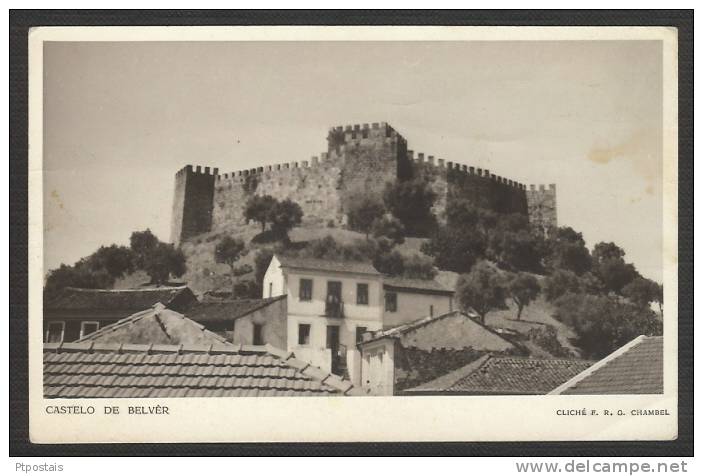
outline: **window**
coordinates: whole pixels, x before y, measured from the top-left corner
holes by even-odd
[[[298,329],[298,345],[310,345],[310,338],[311,324],[299,324]]]
[[[299,295],[299,299],[302,301],[312,301],[312,296],[313,282],[311,279],[307,279],[301,278],[300,280]]]
[[[385,295],[385,310],[388,312],[396,312],[397,310],[397,294],[394,292],[387,292]]]
[[[357,326],[356,329],[356,343],[362,342],[363,340],[363,334],[367,331],[367,327]]]
[[[357,304],[362,305],[368,305],[368,284],[364,283],[357,283]]]
[[[87,335],[91,334],[99,329],[99,323],[95,321],[83,321],[81,324],[80,338],[82,338]]]
[[[328,317],[332,317],[339,318],[343,317],[342,288],[342,283],[338,281],[327,281],[327,295],[325,303],[325,315]]]
[[[47,327],[46,336],[46,342],[62,342],[64,337],[65,323],[62,321],[56,321],[54,322],[49,322]]]
[[[269,298],[273,297],[272,296],[273,289],[273,284],[271,281],[269,284],[268,295]]]
[[[429,313],[430,317],[433,317],[434,316],[433,305],[430,305],[429,309]]]
[[[264,345],[263,336],[263,324],[253,324],[253,345]]]

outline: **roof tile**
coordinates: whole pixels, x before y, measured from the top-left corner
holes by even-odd
[[[648,337],[640,336],[603,359],[559,387],[555,389],[553,393],[576,395],[595,394],[599,395],[636,394],[663,394],[663,337],[659,336]]]
[[[329,375],[314,367],[308,366],[305,375],[279,356],[289,354],[283,351],[268,352],[269,348],[261,346],[247,346],[239,350],[233,346],[218,348],[214,346],[162,346],[155,348],[148,345],[125,344],[121,350],[129,353],[119,353],[118,347],[102,348],[99,353],[91,352],[89,342],[65,347],[48,345],[44,354],[44,391],[47,398],[65,397],[76,398],[108,398],[153,396],[164,397],[184,396],[283,395],[342,395],[351,383]],[[296,365],[301,361],[290,358]],[[148,354],[156,350],[158,354]]]
[[[430,393],[455,394],[488,395],[546,394],[593,364],[589,361],[562,359],[537,359],[518,357],[503,357],[486,355],[459,369],[417,387],[404,391],[409,394]]]

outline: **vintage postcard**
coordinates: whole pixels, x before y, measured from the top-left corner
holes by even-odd
[[[677,437],[677,191],[677,29],[643,27],[47,27],[32,29],[29,36],[30,437],[33,443],[164,442],[263,442],[672,440]]]

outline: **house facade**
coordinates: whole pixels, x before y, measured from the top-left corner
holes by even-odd
[[[369,263],[293,258],[276,255],[272,259],[263,281],[264,298],[286,294],[288,350],[294,352],[297,357],[336,375],[349,375],[353,382],[360,379],[360,354],[356,346],[364,332],[381,330],[383,323],[384,302],[382,276]]]
[[[286,349],[288,345],[287,334],[287,302],[285,294],[276,297],[261,299],[221,299],[205,298],[201,301],[191,305],[185,313],[189,318],[203,325],[209,330],[221,336],[231,343],[243,345],[261,345],[268,344],[277,348]]]
[[[383,281],[384,299],[383,327],[387,328],[396,326],[413,321],[422,316],[434,316],[448,313],[453,310],[454,291],[447,288],[435,280],[410,279],[402,277],[384,277]]]
[[[119,290],[70,288],[65,288],[57,295],[44,300],[43,321],[43,331],[44,342],[72,342],[84,337],[102,328],[159,303],[177,312],[182,312],[198,299],[187,286]]]
[[[437,316],[429,316],[391,328],[365,334],[362,342],[358,344],[361,355],[360,385],[367,394],[376,395],[399,395],[405,389],[417,386],[477,360],[488,352],[503,354],[519,353],[519,349],[512,343],[477,321],[478,316],[458,311],[453,311]]]

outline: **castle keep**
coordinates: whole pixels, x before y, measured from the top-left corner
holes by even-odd
[[[322,226],[333,223],[337,226],[345,223],[347,210],[354,197],[362,195],[380,198],[386,183],[425,175],[437,195],[433,210],[440,221],[448,202],[457,198],[466,198],[478,206],[502,213],[527,213],[530,221],[544,228],[556,225],[556,185],[527,187],[523,184],[494,174],[488,170],[448,161],[408,150],[406,140],[386,122],[331,128],[327,136],[328,150],[308,160],[271,165],[221,174],[218,168],[186,166],[176,173],[170,240],[176,244],[201,233],[226,229],[233,224],[244,224],[244,206],[251,195],[270,195],[278,199],[291,199],[302,207],[305,222]]]

